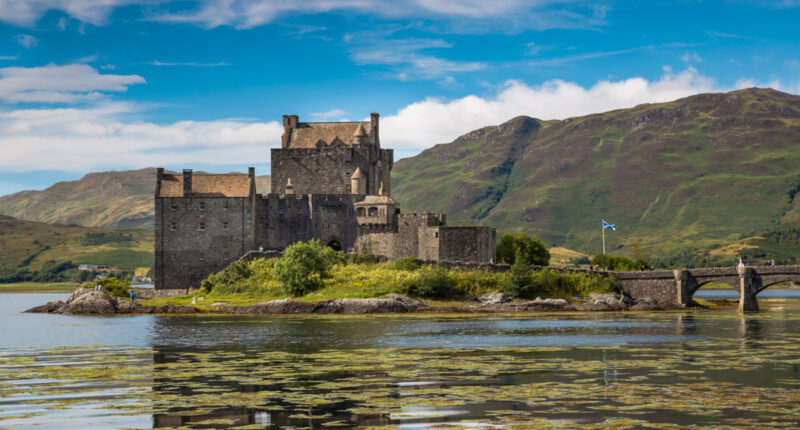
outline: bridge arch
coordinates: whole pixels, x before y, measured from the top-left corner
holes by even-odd
[[[757,294],[766,289],[775,285],[788,282],[800,283],[800,274],[792,275],[794,274],[788,274],[780,276],[761,275],[761,282],[757,289],[756,295]]]

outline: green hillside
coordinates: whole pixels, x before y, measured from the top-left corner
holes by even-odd
[[[740,255],[753,259],[796,260],[800,255],[800,192],[800,97],[766,89],[751,89],[722,94],[703,94],[661,104],[652,104],[559,121],[543,121],[526,117],[517,117],[501,125],[475,130],[448,144],[438,145],[414,157],[396,162],[393,173],[393,196],[406,209],[430,209],[447,213],[449,222],[492,225],[503,231],[523,231],[542,238],[548,243],[591,254],[601,251],[601,218],[618,225],[618,231],[606,233],[607,248],[631,255],[634,248],[667,264],[718,263]]]
[[[156,179],[156,168],[147,168],[138,170],[89,173],[79,180],[60,182],[42,191],[24,191],[0,197],[0,214],[11,216],[19,219],[57,224],[73,224],[96,227],[139,228],[152,229],[154,218],[153,198]],[[269,176],[258,176],[257,181],[258,192],[265,192],[270,188]]]
[[[140,267],[152,268],[154,263],[153,254],[153,234],[151,230],[91,228],[74,225],[57,225],[21,220],[6,216],[0,215],[0,258],[0,279],[5,279],[16,273],[26,271],[30,273],[49,271],[63,263],[72,262],[65,270],[86,263],[100,265],[107,265],[122,271],[131,272]]]

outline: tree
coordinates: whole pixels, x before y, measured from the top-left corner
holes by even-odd
[[[296,297],[302,296],[323,287],[323,280],[328,277],[330,262],[325,258],[324,251],[318,240],[314,239],[306,243],[302,242],[295,243],[286,248],[283,255],[275,265],[275,276],[289,295]]]
[[[530,266],[528,263],[521,250],[517,249],[515,256],[515,261],[512,265],[504,290],[509,296],[516,297],[529,297],[533,292],[534,288],[533,279]]]
[[[514,236],[508,233],[501,235],[498,241],[496,247],[496,259],[498,263],[511,264],[514,262],[515,252],[514,240]]]
[[[499,263],[511,264],[515,263],[518,250],[529,265],[547,266],[550,261],[550,254],[545,245],[537,238],[531,238],[524,233],[520,233],[515,237],[507,233],[500,237],[497,244],[496,251],[496,258]]]

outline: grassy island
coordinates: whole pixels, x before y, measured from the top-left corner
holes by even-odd
[[[614,280],[587,273],[562,273],[547,269],[533,271],[525,258],[517,258],[509,272],[492,272],[480,270],[456,270],[421,262],[413,257],[391,262],[384,262],[359,254],[348,255],[322,247],[315,240],[307,243],[299,242],[288,247],[282,257],[278,258],[236,262],[205,279],[199,288],[188,297],[171,299],[149,299],[147,303],[158,304],[168,303],[187,304],[194,297],[206,297],[204,304],[223,301],[233,305],[242,305],[289,297],[310,302],[340,298],[368,298],[381,297],[389,293],[398,293],[418,298],[439,301],[462,301],[470,297],[477,297],[488,292],[501,291],[514,298],[525,299],[538,297],[571,299],[575,296],[585,296],[592,292],[611,292]]]

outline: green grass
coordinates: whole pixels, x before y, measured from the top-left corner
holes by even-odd
[[[16,283],[0,284],[0,293],[70,293],[76,289],[81,284],[75,283],[48,283],[26,282]]]

